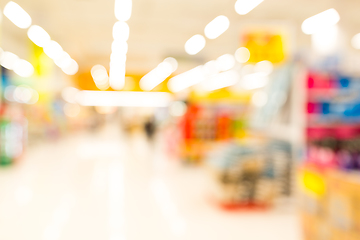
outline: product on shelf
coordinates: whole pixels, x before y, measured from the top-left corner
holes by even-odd
[[[206,152],[210,150],[214,143],[224,141],[235,139],[242,139],[245,135],[245,130],[247,109],[246,106],[240,105],[221,105],[199,104],[190,104],[187,111],[180,121],[181,138],[180,151],[181,158],[188,162],[198,162],[202,160]]]
[[[289,196],[291,192],[291,145],[287,142],[276,140],[263,140],[251,142],[246,141],[225,143],[208,153],[206,163],[213,173],[214,185],[214,189],[213,194],[222,207],[229,208],[270,207],[273,203],[274,198],[281,196]]]
[[[333,73],[311,72],[308,77],[307,83],[308,93],[306,108],[307,114],[307,128],[306,132],[307,142],[307,158],[306,162],[299,171],[299,178],[301,186],[301,213],[305,239],[360,239],[360,218],[358,204],[360,197],[360,148],[360,79]]]
[[[27,121],[23,113],[22,109],[18,106],[11,106],[3,105],[2,108],[0,123],[0,165],[11,165],[22,155],[25,148],[27,137]]]

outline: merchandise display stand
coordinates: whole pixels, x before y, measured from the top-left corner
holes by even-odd
[[[356,77],[346,76],[328,71],[311,71],[308,76],[307,81],[308,92],[306,109],[307,113],[307,126],[306,130],[307,140],[307,157],[306,162],[299,171],[299,180],[301,188],[301,213],[305,239],[360,239],[360,222],[358,204],[360,197],[360,179],[357,172],[360,168],[359,159],[360,113],[358,92],[360,82]]]

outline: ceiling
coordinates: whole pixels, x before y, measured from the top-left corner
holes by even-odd
[[[354,0],[266,0],[246,16],[239,16],[234,9],[235,0],[133,0],[133,11],[131,19],[128,21],[130,28],[129,48],[127,66],[127,72],[145,73],[152,69],[166,57],[172,56],[180,60],[179,72],[183,71],[227,53],[233,53],[239,46],[240,31],[248,24],[268,24],[274,23],[284,25],[292,34],[292,45],[295,49],[308,48],[311,38],[301,32],[300,27],[303,20],[315,14],[333,7],[340,13],[341,19],[339,24],[343,32],[346,47],[350,49],[349,38],[360,31],[360,16],[358,12],[360,8],[360,1]],[[116,21],[113,10],[114,6],[114,0],[14,0],[30,14],[34,24],[42,26],[55,41],[59,42],[62,46],[80,65],[80,71],[88,71],[94,64],[102,64],[108,68],[112,39],[112,26]],[[191,36],[198,33],[202,34],[207,23],[220,14],[227,16],[230,20],[230,29],[216,40],[207,40],[207,45],[197,56],[190,56],[185,53],[184,44]],[[3,16],[2,22],[1,45],[5,50],[14,52],[22,58],[27,59],[29,54],[27,48],[29,41],[26,35],[26,30],[19,29]],[[8,0],[1,0],[0,8],[3,9]]]

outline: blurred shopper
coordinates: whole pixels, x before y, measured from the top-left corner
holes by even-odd
[[[147,119],[144,124],[144,130],[149,140],[152,140],[154,137],[156,130],[156,126],[155,121],[153,117],[151,117]]]

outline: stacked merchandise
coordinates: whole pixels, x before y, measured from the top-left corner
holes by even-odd
[[[20,158],[24,151],[25,145],[26,147],[27,137],[28,123],[26,118],[24,114],[25,113],[23,108],[20,104],[16,104],[10,103],[6,101],[4,91],[5,87],[9,84],[10,80],[9,76],[4,68],[2,68],[1,75],[1,91],[0,122],[0,166],[7,166],[12,164]]]
[[[307,161],[300,171],[300,179],[302,187],[302,214],[304,230],[306,239],[360,239],[360,217],[359,213],[360,187],[360,137],[360,80],[355,78],[341,76],[333,74],[310,73],[308,79],[308,94],[307,111],[308,115],[307,142]]]
[[[204,155],[215,143],[235,139],[243,138],[245,135],[245,130],[247,111],[247,107],[244,105],[221,105],[199,104],[192,104],[188,106],[187,111],[180,121],[181,140],[180,153],[181,157],[184,161],[194,163],[199,162],[203,159]]]
[[[2,108],[0,124],[0,146],[1,144],[0,153],[0,165],[3,166],[10,165],[16,161],[23,153],[26,144],[27,136],[27,122],[24,116],[21,108],[13,106],[11,107],[4,105],[3,104]]]
[[[250,142],[247,141],[226,143],[209,153],[206,161],[209,168],[212,172],[214,183],[213,195],[221,206],[228,209],[249,208],[266,208],[271,206],[275,198],[281,196],[289,196],[291,192],[291,188],[290,184],[291,180],[291,145],[287,142],[276,140],[263,140]]]

